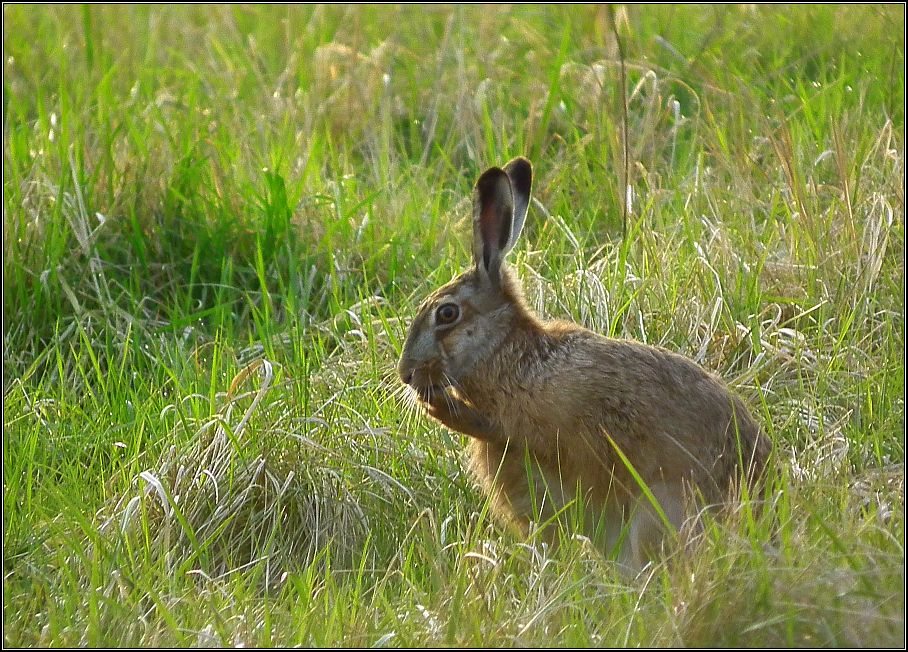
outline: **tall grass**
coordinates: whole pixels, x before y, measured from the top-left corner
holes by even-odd
[[[904,8],[899,6],[627,6],[568,6],[46,7],[4,6],[4,363],[4,642],[9,645],[468,645],[904,645]],[[519,153],[534,160],[537,177],[525,235],[513,258],[531,303],[543,314],[571,318],[605,334],[661,344],[716,370],[745,398],[776,445],[778,471],[767,494],[771,508],[711,525],[699,543],[629,583],[587,542],[566,532],[557,551],[500,529],[459,461],[462,440],[398,403],[394,367],[408,319],[422,296],[469,263],[469,190],[479,171]],[[626,87],[622,94],[617,33],[625,56]]]

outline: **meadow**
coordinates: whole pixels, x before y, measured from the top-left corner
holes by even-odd
[[[3,639],[6,646],[904,646],[905,603],[904,5],[804,6],[96,6],[3,6]],[[499,527],[461,461],[464,439],[428,420],[403,399],[394,369],[409,320],[424,295],[470,264],[470,191],[480,171],[521,154],[532,159],[536,176],[526,230],[511,258],[532,305],[546,316],[572,319],[604,334],[654,343],[685,354],[727,379],[774,442],[774,469],[761,512],[744,509],[706,529],[698,543],[629,580],[585,540],[565,531],[557,549]]]

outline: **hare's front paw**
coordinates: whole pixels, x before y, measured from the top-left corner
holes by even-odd
[[[475,438],[488,441],[497,439],[501,437],[500,428],[490,419],[478,411],[472,406],[446,389],[435,393],[424,404],[430,416],[436,419],[448,428]]]

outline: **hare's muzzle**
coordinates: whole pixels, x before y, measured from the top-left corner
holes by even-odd
[[[436,375],[430,365],[421,365],[409,359],[402,358],[398,366],[398,372],[401,379],[404,383],[414,389],[419,396],[424,400],[429,400],[433,394],[444,390],[447,383],[441,382],[435,378]]]
[[[404,383],[411,386],[415,373],[415,365],[409,360],[403,357],[402,357],[399,362],[397,369],[399,376]]]

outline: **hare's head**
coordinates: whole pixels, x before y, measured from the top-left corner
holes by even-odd
[[[503,168],[491,167],[479,177],[473,192],[473,267],[431,294],[424,300],[411,324],[398,367],[400,377],[424,399],[450,385],[457,385],[470,376],[477,364],[491,354],[509,334],[515,320],[527,317],[518,286],[504,263],[504,257],[513,247],[523,227],[529,203],[532,179],[532,166],[526,158],[515,158]]]

